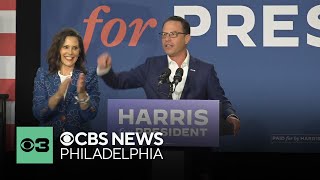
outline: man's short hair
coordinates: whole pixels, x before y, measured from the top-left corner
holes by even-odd
[[[164,21],[164,22],[162,26],[163,29],[164,24],[169,21],[177,21],[181,22],[183,29],[184,33],[189,34],[190,34],[190,24],[183,18],[179,16],[172,16],[168,18]]]

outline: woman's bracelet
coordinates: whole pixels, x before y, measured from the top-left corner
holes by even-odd
[[[87,92],[86,95],[88,97],[81,99],[79,99],[78,96],[75,96],[76,101],[75,104],[79,103],[80,104],[87,104],[89,102],[90,98],[89,94]]]

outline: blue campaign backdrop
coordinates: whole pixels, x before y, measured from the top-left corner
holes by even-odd
[[[320,152],[320,118],[319,114],[320,104],[320,70],[319,48],[320,40],[315,37],[320,37],[319,2],[315,1],[300,1],[296,0],[270,1],[229,0],[221,1],[190,0],[180,1],[138,0],[99,0],[91,1],[69,0],[42,0],[41,5],[41,52],[42,66],[46,66],[45,57],[53,36],[64,27],[72,27],[78,30],[84,38],[87,45],[87,58],[89,66],[96,66],[96,60],[100,53],[107,51],[113,56],[113,68],[117,71],[127,70],[144,62],[147,57],[164,54],[161,45],[161,39],[158,35],[162,28],[162,22],[168,17],[182,12],[189,13],[185,17],[194,28],[201,24],[200,35],[193,35],[188,49],[192,56],[197,57],[214,65],[227,96],[231,101],[241,119],[241,131],[238,137],[228,136],[221,137],[220,143],[222,151],[243,152]],[[115,98],[120,99],[133,99],[146,98],[142,89],[124,90],[114,90],[105,85],[100,79],[99,84],[102,94],[98,117],[90,123],[95,131],[105,131],[107,123],[107,100]],[[227,45],[220,39],[226,31],[222,29],[225,25],[240,27],[243,23],[249,28],[248,35],[242,40],[236,36],[229,36]],[[270,28],[274,36],[291,38],[291,40],[279,40],[286,44],[276,46],[270,40],[270,36],[264,38],[264,34],[270,34]],[[131,24],[141,18],[144,24],[150,22],[140,35],[134,31],[136,26]],[[226,12],[230,14],[226,25],[223,17]],[[308,34],[315,36],[312,41],[307,38]],[[269,21],[280,22],[272,25]],[[92,37],[88,32],[93,29]],[[199,12],[204,13],[199,16]]]

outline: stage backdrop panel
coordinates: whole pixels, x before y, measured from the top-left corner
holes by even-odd
[[[247,1],[237,0],[213,1],[193,0],[179,1],[139,0],[135,1],[127,0],[99,0],[91,1],[69,0],[43,0],[41,14],[41,54],[42,66],[46,66],[45,55],[54,34],[64,27],[72,27],[77,29],[84,38],[89,66],[96,66],[96,60],[100,53],[107,51],[113,56],[113,67],[115,71],[127,70],[144,62],[148,56],[160,55],[164,54],[161,45],[161,39],[158,34],[162,29],[162,22],[171,15],[177,15],[184,16],[190,23],[192,27],[192,38],[188,48],[190,54],[214,65],[227,96],[233,104],[241,120],[241,131],[238,137],[226,136],[219,138],[222,151],[263,152],[320,152],[320,130],[319,111],[320,103],[320,62],[319,58],[320,36],[320,6],[318,1],[301,1],[295,0]],[[97,118],[90,123],[95,131],[107,131],[107,99],[144,99],[145,95],[142,89],[126,90],[113,90],[99,80],[100,88],[102,92],[101,103]]]

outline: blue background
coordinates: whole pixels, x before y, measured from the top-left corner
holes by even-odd
[[[192,37],[188,49],[192,56],[199,58],[214,65],[227,96],[231,101],[241,119],[241,131],[238,137],[228,136],[221,137],[220,143],[222,151],[243,152],[320,152],[320,142],[316,143],[271,143],[271,139],[274,134],[320,134],[320,72],[319,48],[307,44],[307,33],[320,37],[320,31],[311,27],[307,21],[307,13],[313,7],[320,4],[316,1],[278,0],[268,1],[231,0],[221,1],[187,0],[181,1],[138,0],[134,1],[126,0],[91,1],[69,0],[42,0],[41,5],[41,54],[42,66],[46,66],[45,56],[54,35],[64,27],[72,27],[78,30],[84,38],[87,24],[82,21],[88,18],[93,10],[102,4],[111,7],[111,12],[107,14],[101,11],[97,17],[103,19],[103,23],[97,23],[94,32],[87,54],[88,66],[96,66],[96,60],[100,53],[107,51],[112,55],[114,70],[119,71],[127,70],[144,62],[147,57],[164,54],[161,45],[161,40],[158,34],[162,28],[162,22],[168,17],[174,15],[174,6],[183,5],[195,5],[205,7],[210,13],[212,22],[209,30],[205,35]],[[237,5],[249,7],[255,13],[255,25],[249,35],[255,43],[257,47],[244,47],[238,38],[229,36],[229,47],[217,47],[217,9],[218,5]],[[292,31],[275,32],[275,36],[282,36],[299,37],[299,47],[263,47],[263,8],[267,5],[298,5],[298,15],[282,16],[275,20],[293,21],[294,27]],[[113,90],[104,84],[100,78],[99,83],[102,94],[98,117],[90,123],[95,131],[105,131],[107,127],[107,99],[125,99],[146,98],[142,89],[126,90]],[[100,37],[103,26],[113,18],[121,18],[126,22],[127,28],[126,36],[120,44],[114,47],[105,47],[102,43]],[[142,18],[145,22],[151,18],[155,18],[158,23],[157,28],[147,28],[141,37],[137,45],[133,47],[128,46],[133,30],[129,25],[135,18]],[[243,19],[239,17],[231,17],[228,25],[242,25]],[[200,20],[195,16],[187,16],[186,18],[192,26],[197,26]],[[111,42],[118,30],[115,25],[107,41]]]

